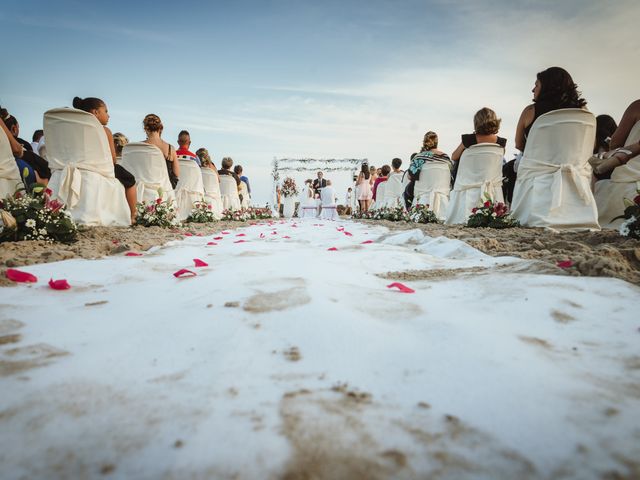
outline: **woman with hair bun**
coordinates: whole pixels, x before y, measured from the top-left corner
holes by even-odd
[[[179,180],[180,168],[177,158],[176,149],[162,139],[161,136],[163,129],[163,125],[160,117],[154,114],[147,114],[143,121],[143,127],[147,137],[143,142],[154,145],[160,149],[166,161],[168,174],[172,186],[174,190]]]
[[[117,157],[113,134],[107,126],[110,116],[105,102],[99,98],[89,97],[83,99],[75,96],[72,103],[74,108],[93,114],[103,126],[108,142],[114,166],[114,172],[115,176],[124,187],[126,199],[130,209],[131,217],[131,223],[135,224],[136,214],[137,195],[135,187],[136,180],[134,176],[119,164],[117,164]]]
[[[406,208],[410,209],[413,202],[415,182],[419,179],[421,170],[425,163],[432,162],[438,162],[446,164],[450,169],[452,165],[451,160],[447,154],[438,149],[438,135],[432,131],[427,131],[423,139],[423,144],[419,153],[412,157],[411,163],[407,171],[409,182],[406,187],[403,195]]]

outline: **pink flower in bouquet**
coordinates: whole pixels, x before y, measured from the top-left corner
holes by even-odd
[[[153,212],[155,210],[155,206],[153,205],[149,205],[146,207],[146,211],[149,212]]]
[[[635,200],[633,200],[636,205],[640,205],[640,194],[639,194],[633,199]]]
[[[44,191],[44,193],[46,196],[50,196],[54,193],[53,192],[50,188],[46,188]]]
[[[499,217],[504,216],[507,212],[507,208],[505,204],[501,202],[496,203],[494,206],[493,212]]]
[[[474,207],[473,209],[472,207],[471,213],[474,214],[476,213],[478,209]]]
[[[54,199],[46,202],[46,208],[50,210],[55,213],[57,212],[62,208],[63,208],[64,204],[56,199]]]
[[[489,208],[491,206],[491,202],[489,201],[485,201],[484,203],[484,207]]]

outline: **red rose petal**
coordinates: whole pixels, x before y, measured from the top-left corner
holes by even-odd
[[[190,237],[194,235],[188,232],[185,232],[182,234],[188,237]]]
[[[244,240],[238,240],[236,241],[232,242],[234,243],[245,243],[248,241]]]
[[[286,236],[281,237],[284,239],[289,239],[292,237]]]
[[[399,282],[395,282],[388,285],[387,284],[387,288],[397,288],[400,292],[405,293],[415,293],[415,290],[412,289]]]
[[[196,236],[201,237],[205,235],[202,233],[197,233]]]
[[[114,239],[113,241],[112,239],[112,243],[115,245],[116,245],[120,242],[119,241]]]
[[[259,237],[260,238],[265,238],[265,237],[264,233],[261,233]]]
[[[50,279],[48,283],[51,289],[58,290],[66,290],[71,288],[66,279],[55,280],[51,279]]]
[[[227,231],[222,231],[224,232],[220,232],[224,235],[227,235],[231,233]]]
[[[368,240],[361,242],[361,244],[369,244],[373,243],[373,240]]]
[[[208,242],[207,245],[214,245],[212,246],[218,245],[217,243],[213,242]]]
[[[193,260],[196,268],[197,267],[207,267],[208,265],[209,264],[205,262],[200,259],[196,258],[194,259]]]
[[[564,261],[558,261],[556,265],[561,268],[569,268],[573,266],[573,262],[571,260],[568,260]]]
[[[5,274],[8,279],[20,283],[33,283],[37,282],[37,277],[32,274],[18,270],[10,268],[6,270]]]
[[[351,233],[347,231],[342,232],[347,236],[352,236],[352,233]]]
[[[186,269],[182,269],[173,273],[173,276],[177,278],[188,277],[197,275],[196,273]]]
[[[143,254],[135,252],[126,252],[125,255],[126,256],[132,257],[137,256],[143,256]]]
[[[237,237],[242,237],[247,235],[243,233],[242,233],[240,233],[235,236]]]
[[[221,240],[225,237],[218,236],[216,237],[214,237],[213,240]]]
[[[330,247],[332,248],[328,248],[328,251],[337,251],[339,250],[335,247]]]

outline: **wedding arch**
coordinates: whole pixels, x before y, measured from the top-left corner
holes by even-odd
[[[272,175],[273,181],[273,193],[275,196],[276,188],[280,180],[280,173],[310,171],[315,172],[319,171],[326,172],[351,172],[352,175],[356,175],[360,171],[362,163],[367,161],[367,159],[317,159],[305,158],[301,159],[285,158],[280,159],[274,158],[273,163]]]

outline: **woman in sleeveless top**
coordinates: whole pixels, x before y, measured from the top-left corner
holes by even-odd
[[[370,182],[371,176],[370,170],[367,164],[363,163],[357,180],[356,185],[358,192],[358,200],[361,212],[367,212],[371,204],[372,198],[372,191]]]
[[[517,124],[515,139],[515,148],[521,152],[524,152],[528,135],[532,126],[537,118],[544,114],[555,110],[569,108],[585,108],[587,103],[578,90],[577,86],[568,72],[560,67],[551,67],[537,74],[533,90],[533,103],[523,110]],[[503,191],[506,202],[511,202],[514,187],[517,176],[518,159],[514,159],[506,164],[503,168]]]
[[[159,117],[154,114],[148,114],[143,121],[143,125],[147,138],[144,142],[149,144],[154,145],[160,149],[166,161],[169,178],[174,190],[178,182],[180,171],[180,166],[177,158],[176,149],[160,138],[163,130],[163,125]]]

